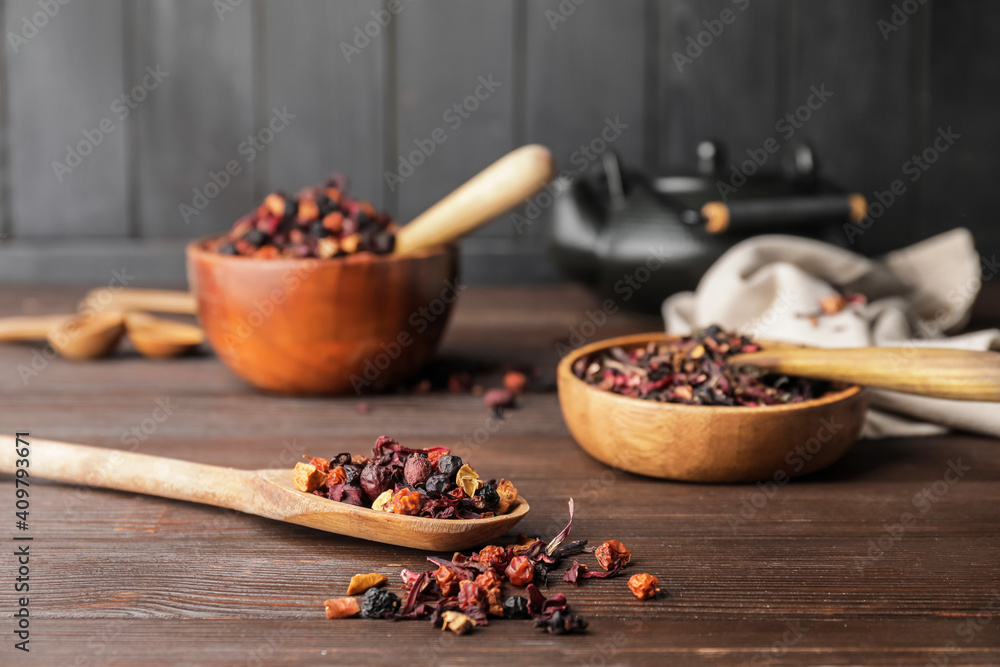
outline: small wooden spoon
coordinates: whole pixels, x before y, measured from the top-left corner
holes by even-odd
[[[206,340],[204,332],[197,326],[153,316],[143,312],[133,311],[125,314],[126,332],[131,342],[140,353],[149,358],[160,359],[176,357],[190,352]]]
[[[762,351],[738,355],[731,358],[731,364],[748,365],[778,373],[850,383],[931,397],[960,400],[1000,402],[1000,353],[936,348],[887,348],[880,347],[839,349],[768,347]]]
[[[114,291],[107,288],[96,288],[89,291],[79,305],[81,311],[87,309],[98,312],[106,310],[138,310],[164,313],[187,314],[197,314],[197,305],[194,295],[185,291],[156,289],[124,288]]]
[[[330,500],[299,491],[291,485],[291,469],[279,469],[249,471],[201,464],[174,459],[31,438],[31,477],[138,493],[217,506],[339,534],[418,549],[448,552],[465,549],[488,542],[506,533],[528,513],[530,505],[522,498],[508,514],[487,519],[461,520],[432,519],[381,512]],[[17,456],[14,436],[0,434],[0,472],[14,474]]]
[[[75,360],[86,360],[106,356],[117,346],[124,332],[124,322],[123,313],[119,311],[109,311],[100,313],[75,316],[69,318],[48,332],[46,337],[51,346],[64,357]]]
[[[44,340],[51,331],[57,328],[76,316],[63,314],[62,315],[24,316],[9,317],[0,319],[0,341],[8,342]]]

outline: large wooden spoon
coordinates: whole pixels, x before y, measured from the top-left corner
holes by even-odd
[[[199,327],[189,324],[152,316],[144,312],[135,311],[126,313],[125,318],[127,335],[135,348],[147,358],[162,359],[180,356],[193,350],[205,340],[205,334]]]
[[[450,243],[528,199],[539,191],[553,178],[555,171],[554,161],[549,150],[540,144],[525,145],[509,153],[479,173],[418,217],[400,229],[396,236],[395,253],[408,254],[424,248]]]
[[[972,401],[1000,401],[1000,353],[936,348],[895,348],[881,347],[834,349],[781,347],[769,347],[759,352],[733,356],[729,361],[736,365],[748,365],[778,373],[858,384],[931,397]]]
[[[119,343],[124,332],[124,320],[123,313],[119,311],[108,311],[95,314],[88,314],[71,317],[49,331],[46,337],[51,347],[64,357],[75,360],[88,360],[102,357],[111,353]]]
[[[506,533],[527,514],[530,505],[521,498],[508,514],[491,518],[471,520],[447,520],[408,516],[376,511],[330,500],[299,491],[292,486],[290,469],[240,470],[116,450],[37,439],[30,439],[30,473],[32,477],[151,495],[221,507],[352,537],[426,550],[451,552],[486,543]],[[0,472],[14,474],[17,456],[14,436],[0,434]]]
[[[82,310],[102,311],[107,310],[138,310],[164,313],[187,314],[196,314],[197,306],[194,295],[186,291],[136,288],[121,288],[115,291],[105,287],[90,290],[78,306]]]

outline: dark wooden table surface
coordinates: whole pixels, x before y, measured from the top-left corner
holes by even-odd
[[[377,570],[389,575],[396,589],[400,567],[423,569],[425,553],[336,536],[209,507],[105,490],[50,484],[31,486],[31,654],[14,651],[14,486],[9,476],[0,477],[0,506],[5,508],[0,609],[4,619],[0,663],[50,665],[151,664],[575,664],[989,664],[1000,660],[1000,442],[968,435],[860,443],[829,471],[767,493],[752,485],[698,485],[666,482],[610,471],[577,449],[562,421],[555,393],[533,393],[487,438],[482,438],[488,415],[477,397],[461,395],[385,395],[367,398],[370,414],[357,414],[356,399],[291,399],[259,395],[242,384],[210,354],[158,364],[125,352],[109,360],[83,364],[37,360],[38,345],[0,346],[0,432],[29,431],[34,436],[123,449],[127,432],[152,417],[158,401],[168,403],[173,413],[140,441],[136,451],[234,467],[271,468],[307,452],[367,451],[381,433],[413,446],[450,445],[481,436],[473,461],[485,475],[510,476],[533,506],[520,529],[547,535],[565,519],[567,499],[576,498],[575,538],[620,539],[634,551],[634,570],[656,573],[665,592],[661,598],[641,603],[626,591],[625,579],[593,580],[577,589],[557,580],[550,591],[563,591],[591,624],[586,635],[551,637],[523,622],[501,621],[463,637],[444,634],[426,622],[327,621],[321,600],[342,595],[352,574]],[[551,378],[557,341],[566,339],[596,303],[575,288],[528,289],[471,289],[462,297],[442,354],[467,361],[535,363]],[[67,310],[82,292],[58,289],[6,289],[0,296],[0,315]],[[594,338],[657,328],[657,319],[615,315]],[[922,514],[914,508],[914,497],[927,489],[935,499]],[[944,482],[950,465],[967,468],[955,485]],[[893,527],[907,511],[918,516],[904,531]],[[21,377],[34,358],[38,374]]]

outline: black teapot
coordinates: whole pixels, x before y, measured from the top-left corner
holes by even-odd
[[[820,177],[814,152],[803,143],[794,147],[782,167],[769,172],[753,170],[746,162],[740,169],[728,165],[721,145],[706,141],[698,146],[698,172],[652,178],[622,165],[614,151],[607,151],[593,167],[577,178],[556,183],[554,201],[548,212],[551,254],[560,271],[629,309],[657,313],[663,300],[675,292],[694,289],[704,272],[732,245],[761,233],[795,234],[845,246],[844,224],[863,220],[868,205],[862,195],[849,193]]]

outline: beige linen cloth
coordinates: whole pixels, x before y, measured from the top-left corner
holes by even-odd
[[[997,270],[991,258],[983,270],[970,233],[961,227],[890,254],[878,262],[832,245],[792,236],[770,235],[755,237],[730,248],[705,274],[694,292],[679,293],[665,300],[662,310],[667,332],[681,335],[714,324],[755,337],[826,347],[890,346],[911,349],[915,347],[945,347],[978,350],[1000,350],[1000,329],[951,336],[946,335],[966,324],[971,306],[984,279],[992,279]],[[956,429],[1000,437],[1000,404],[924,398],[890,391],[871,389],[872,406],[862,436],[876,438],[937,434]],[[835,286],[846,292],[865,294],[869,303],[851,305],[833,315],[820,315],[820,300],[839,293]],[[905,354],[898,355],[901,370],[909,362]]]

